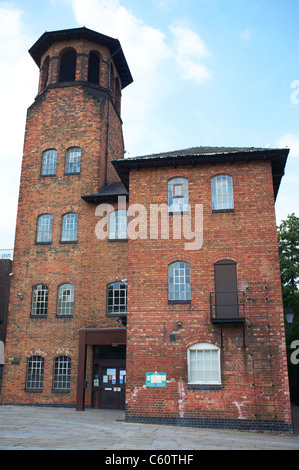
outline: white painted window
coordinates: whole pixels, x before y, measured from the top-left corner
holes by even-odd
[[[230,210],[234,209],[233,190],[233,180],[231,176],[227,175],[218,175],[211,179],[212,199],[212,210]]]
[[[198,343],[189,347],[187,351],[188,371],[188,384],[211,385],[221,385],[220,349],[218,347],[212,344],[206,343]]]
[[[189,208],[188,199],[188,180],[184,178],[174,178],[168,182],[168,212],[175,213],[187,212]]]

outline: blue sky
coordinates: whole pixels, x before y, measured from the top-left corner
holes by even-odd
[[[126,151],[129,157],[197,146],[290,147],[290,155],[276,204],[277,224],[293,211],[299,217],[299,5],[298,0],[197,0],[40,0],[15,0],[0,3],[0,59],[1,63],[0,90],[0,134],[2,144],[0,150],[0,248],[9,248],[13,246],[26,111],[36,96],[39,71],[27,51],[45,31],[84,26],[119,39],[121,43],[135,82],[123,90],[122,113]]]

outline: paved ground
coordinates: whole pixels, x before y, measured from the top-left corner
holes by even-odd
[[[29,407],[23,406],[0,406],[0,450],[127,450],[209,450],[237,449],[250,450],[299,450],[299,435],[295,436],[273,435],[258,433],[208,430],[192,428],[125,423],[124,418],[124,413],[120,411],[94,410],[90,409],[80,412],[67,408]]]

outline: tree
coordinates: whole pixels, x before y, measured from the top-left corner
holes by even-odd
[[[284,310],[289,306],[294,312],[294,321],[291,329],[286,328],[286,339],[288,362],[288,367],[290,387],[291,400],[299,406],[299,364],[294,364],[291,359],[293,351],[292,346],[294,342],[299,340],[299,218],[293,213],[287,217],[287,219],[282,222],[278,228],[278,239],[280,263],[281,277],[283,298]]]

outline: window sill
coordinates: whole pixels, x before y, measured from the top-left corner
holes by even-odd
[[[212,213],[229,213],[234,212],[234,208],[230,208],[232,209],[212,209]]]
[[[61,239],[60,244],[76,244],[79,242],[77,240],[71,241],[62,241]]]
[[[76,172],[72,173],[64,173],[64,176],[68,176],[77,175],[77,176],[81,174],[81,172]]]
[[[25,392],[32,393],[41,393],[44,391],[41,389],[33,389],[25,388]]]
[[[121,312],[117,313],[111,312],[112,313],[108,313],[106,314],[107,318],[113,317],[115,318],[123,316],[125,317],[127,316],[127,312]]]
[[[191,304],[191,300],[168,300],[168,304],[170,305],[175,304]]]
[[[35,245],[50,245],[53,243],[51,242],[35,242]]]
[[[47,314],[43,315],[30,315],[30,318],[33,319],[45,319],[47,318]]]
[[[112,239],[108,238],[108,242],[121,242],[123,241],[127,242],[128,240],[128,238],[121,238],[117,239],[116,237],[116,239],[110,238]]]
[[[60,394],[64,393],[67,394],[65,393],[70,393],[70,389],[66,390],[58,389],[56,390],[52,389],[52,393],[56,393]]]
[[[222,389],[222,385],[220,384],[188,384],[188,390],[193,390],[191,389],[198,390],[218,390]]]
[[[41,174],[40,176],[41,178],[48,177],[46,178],[51,177],[56,177],[56,174]]]

